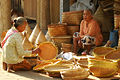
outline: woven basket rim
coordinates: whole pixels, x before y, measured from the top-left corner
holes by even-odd
[[[66,65],[62,65],[58,64],[59,65],[53,65],[47,66],[43,69],[46,71],[51,72],[59,72],[65,70],[71,69],[71,66]],[[65,69],[57,69],[59,67],[65,67]],[[53,68],[51,67],[55,68],[56,67],[56,70],[52,70],[48,68]]]
[[[73,11],[67,12],[63,12],[63,14],[70,14],[83,12],[83,10],[79,11]]]
[[[52,27],[59,26],[67,26],[67,24],[49,24],[48,27]]]
[[[72,38],[72,36],[68,35],[70,36],[67,35],[65,36],[54,36],[50,38]]]

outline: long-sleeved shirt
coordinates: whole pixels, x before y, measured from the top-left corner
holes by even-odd
[[[17,33],[12,34],[6,41],[2,49],[3,50],[2,54],[3,53],[2,55],[3,61],[4,62],[8,64],[16,64],[21,62],[25,59],[22,58],[24,57],[22,56],[29,55],[33,52],[31,51],[24,51],[24,49],[22,45],[22,38],[19,32],[15,32]],[[7,32],[6,36],[8,36],[10,34],[11,30],[17,30],[13,27]]]
[[[88,22],[84,20],[81,21],[80,28],[80,37],[82,38],[86,35],[88,35],[94,37],[95,37],[96,41],[95,44],[96,46],[101,45],[103,40],[103,36],[102,36],[100,28],[98,24],[95,20],[92,19]]]

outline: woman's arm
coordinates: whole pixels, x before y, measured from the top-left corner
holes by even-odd
[[[29,55],[33,52],[31,51],[25,51],[22,44],[22,38],[20,34],[19,33],[15,33],[15,38],[14,36],[16,43],[16,49],[18,53],[19,56]]]
[[[83,31],[84,27],[84,21],[82,19],[80,26],[80,37],[83,38],[85,36]]]

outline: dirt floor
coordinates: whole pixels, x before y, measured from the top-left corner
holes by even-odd
[[[0,55],[0,80],[63,80],[59,78],[54,78],[47,76],[47,75],[36,72],[32,71],[33,70],[29,71],[20,71],[12,73],[9,73],[5,71],[2,69],[2,66],[1,61],[2,63],[1,58],[1,52]]]

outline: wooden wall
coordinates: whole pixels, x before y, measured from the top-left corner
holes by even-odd
[[[60,0],[50,0],[50,13],[51,23],[58,23],[60,20]]]
[[[37,0],[24,0],[24,16],[27,18],[31,19],[36,20],[37,14]]]

